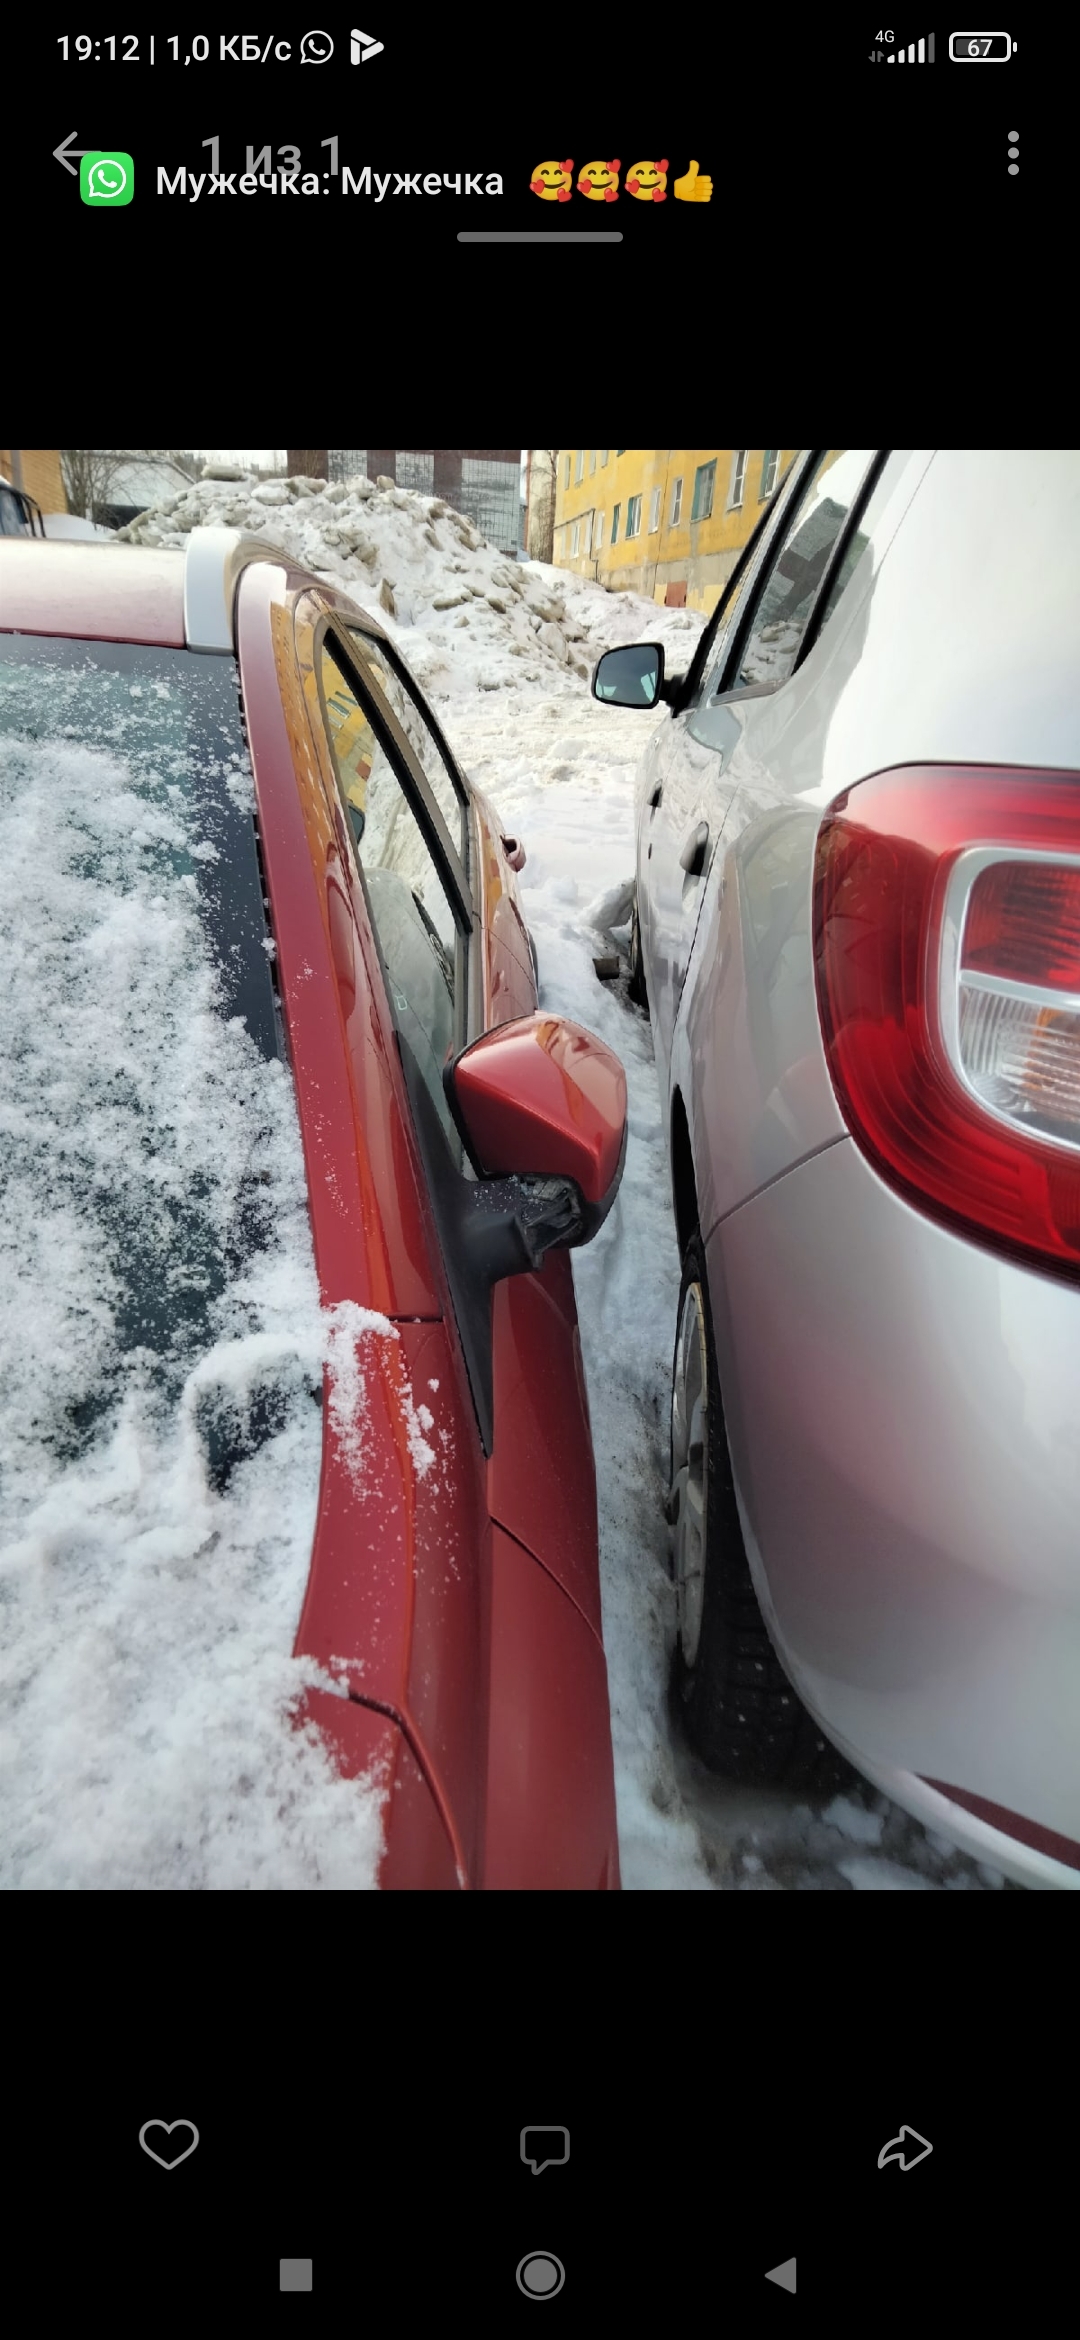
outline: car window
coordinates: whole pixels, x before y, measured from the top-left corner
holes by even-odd
[[[442,1070],[459,1043],[458,1000],[464,1000],[465,947],[454,909],[414,810],[387,751],[346,672],[324,642],[320,661],[323,704],[338,780],[384,968],[394,1021],[432,1098],[455,1159],[461,1160],[461,1143],[443,1091]]]
[[[454,845],[467,863],[467,806],[459,792],[458,787],[423,704],[372,638],[353,630],[352,638],[357,650],[374,672],[380,689],[405,734],[428,783]]]
[[[873,459],[874,451],[831,450],[823,454],[810,483],[776,545],[758,589],[756,605],[734,670],[722,678],[725,691],[778,684],[786,679],[794,667],[825,569]]]
[[[692,709],[689,729],[697,735],[696,714],[719,692],[720,680],[735,633],[736,625],[757,577],[768,558],[770,536],[774,540],[786,525],[783,515],[792,495],[797,493],[797,476],[805,458],[801,453],[793,458],[777,493],[762,508],[748,540],[739,553],[708,624],[697,645],[687,678],[684,704]]]

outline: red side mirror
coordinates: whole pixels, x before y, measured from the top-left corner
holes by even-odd
[[[539,1012],[491,1030],[462,1053],[447,1076],[455,1111],[474,1160],[485,1176],[556,1176],[572,1179],[589,1209],[589,1234],[595,1231],[617,1191],[625,1151],[626,1080],[620,1061],[601,1040],[567,1019]]]

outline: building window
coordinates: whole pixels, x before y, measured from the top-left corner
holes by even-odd
[[[712,512],[716,464],[714,460],[697,468],[694,485],[691,520],[695,522],[708,518]]]
[[[735,451],[733,465],[731,487],[729,499],[729,508],[737,508],[742,505],[747,455],[747,450]]]
[[[595,514],[593,536],[593,552],[598,553],[601,549],[603,544],[604,514],[602,510],[598,510]]]
[[[771,494],[775,485],[779,455],[779,450],[763,450],[760,495],[762,501]]]
[[[577,556],[579,550],[580,528],[580,523],[575,521],[572,527],[571,534],[570,553],[571,557]]]
[[[594,450],[589,452],[589,470],[591,476],[596,470],[597,451]]]
[[[627,506],[626,537],[631,538],[638,536],[640,532],[641,506],[641,495],[637,494],[629,498]]]
[[[659,487],[654,487],[651,496],[649,526],[649,533],[656,532],[659,526],[661,491]]]
[[[571,460],[571,455],[567,453],[565,467],[564,487],[568,488],[570,484]]]
[[[680,523],[683,482],[681,477],[676,479],[673,485],[670,518],[669,525],[673,527]]]
[[[579,450],[576,454],[575,484],[581,483],[583,477],[584,459],[584,451]]]
[[[600,460],[601,468],[606,467],[609,459],[609,455],[610,451],[602,451],[600,455]]]
[[[626,451],[622,450],[618,450],[620,451],[616,451],[618,456],[620,456]]]
[[[616,544],[618,540],[619,521],[621,508],[621,504],[616,504],[613,510],[611,540],[612,547]]]

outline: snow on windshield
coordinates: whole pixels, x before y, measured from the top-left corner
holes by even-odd
[[[289,1657],[310,1562],[322,1447],[322,1363],[333,1335],[319,1307],[293,1087],[279,1052],[250,806],[252,799],[231,664],[176,652],[36,644],[8,636],[0,666],[0,874],[6,999],[0,1034],[0,1367],[5,1393],[0,1472],[0,1640],[5,1716],[0,1742],[0,1877],[9,1888],[265,1888],[372,1885],[380,1847],[380,1798],[373,1785],[339,1779],[318,1740],[289,1719],[314,1668]]]

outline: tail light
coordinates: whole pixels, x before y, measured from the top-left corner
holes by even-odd
[[[851,1133],[885,1179],[926,1212],[996,1247],[1080,1280],[1080,774],[935,766],[889,770],[851,787],[829,810],[819,834],[814,887],[814,942],[819,1007],[830,1074]]]

